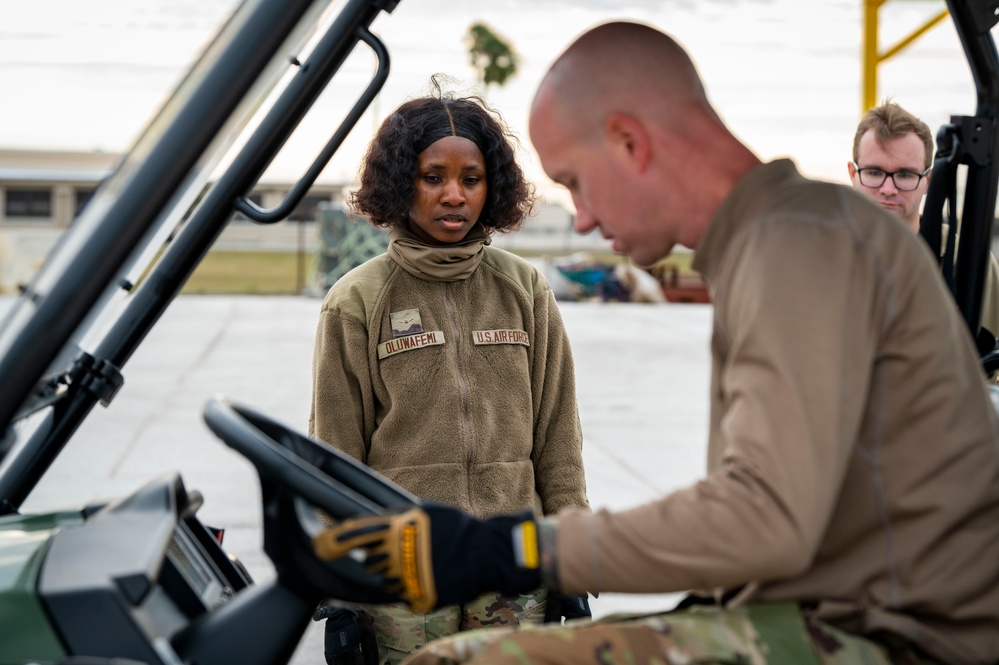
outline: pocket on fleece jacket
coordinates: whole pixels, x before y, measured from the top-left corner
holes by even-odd
[[[530,355],[528,347],[520,344],[490,344],[486,345],[474,345],[472,351],[473,357],[480,360],[484,360],[495,374],[492,378],[497,384],[507,388],[515,388],[521,386],[530,386]]]
[[[378,345],[382,356],[381,349],[385,347],[387,355],[378,359],[379,372],[386,385],[406,385],[410,387],[431,381],[440,370],[445,359],[446,347],[452,342],[437,331],[444,343],[416,345],[406,349],[407,338],[397,338]]]

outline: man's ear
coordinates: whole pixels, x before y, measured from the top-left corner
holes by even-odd
[[[853,162],[851,161],[847,163],[850,181],[852,182],[857,172],[857,170]]]
[[[652,152],[651,138],[640,120],[630,115],[622,113],[611,113],[605,121],[605,137],[612,150],[620,153],[622,157],[633,163],[641,172],[646,169],[651,158]]]

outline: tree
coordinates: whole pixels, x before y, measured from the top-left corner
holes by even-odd
[[[495,33],[483,23],[475,23],[469,28],[468,39],[470,43],[469,51],[472,66],[476,69],[480,81],[487,86],[494,83],[501,86],[517,72],[518,58],[509,43]]]

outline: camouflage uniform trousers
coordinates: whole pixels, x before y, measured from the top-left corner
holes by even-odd
[[[406,657],[434,640],[464,631],[502,627],[535,624],[541,624],[544,620],[547,590],[540,590],[519,596],[505,596],[493,594],[486,594],[464,605],[450,605],[428,613],[413,612],[404,604],[395,604],[364,606],[364,610],[372,619],[379,652],[379,665],[397,665]]]
[[[805,618],[795,604],[759,604],[731,610],[702,606],[663,614],[643,615],[615,614],[596,621],[575,621],[540,627],[506,628],[493,631],[474,631],[433,643],[405,661],[406,665],[452,665],[458,663],[487,663],[491,665],[586,665],[638,665],[647,663],[661,665],[724,664],[763,665],[933,665],[933,661],[919,655],[910,647],[898,644],[891,647],[849,634],[828,625]]]

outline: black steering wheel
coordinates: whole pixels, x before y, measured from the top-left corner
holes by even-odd
[[[227,445],[246,457],[256,468],[261,482],[264,522],[264,549],[274,564],[280,581],[299,593],[317,599],[336,598],[358,602],[389,602],[396,599],[382,592],[379,580],[350,556],[330,561],[319,560],[312,548],[311,539],[323,526],[316,507],[335,520],[400,511],[421,504],[416,497],[369,468],[330,446],[293,431],[259,412],[220,396],[206,402],[204,419],[209,428]]]

